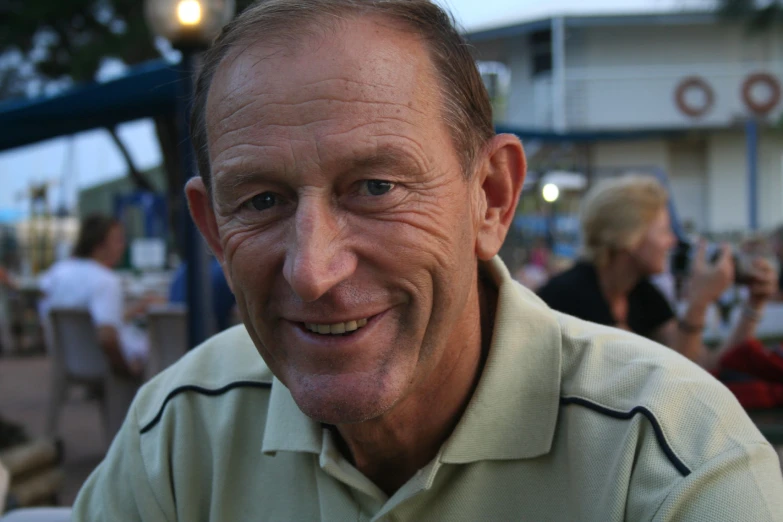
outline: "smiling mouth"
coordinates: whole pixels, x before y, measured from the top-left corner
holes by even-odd
[[[367,325],[368,322],[367,318],[340,323],[326,324],[304,323],[304,327],[309,331],[316,334],[325,335],[349,335]]]

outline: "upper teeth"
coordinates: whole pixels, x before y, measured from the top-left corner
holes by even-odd
[[[358,319],[360,320],[333,324],[323,324],[305,323],[306,328],[314,333],[325,334],[342,334],[354,331],[366,325],[368,321],[367,319]]]

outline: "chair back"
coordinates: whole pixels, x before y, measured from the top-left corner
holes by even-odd
[[[187,313],[187,307],[178,303],[152,307],[148,312],[147,319],[150,351],[147,376],[151,377],[162,371],[182,357],[188,350]]]
[[[11,319],[11,310],[9,289],[0,283],[0,346],[6,354],[14,352],[16,349],[12,332]]]
[[[64,370],[68,376],[84,379],[96,379],[104,377],[108,372],[109,366],[105,355],[99,343],[97,330],[87,309],[81,308],[70,308],[52,307],[49,312],[49,318],[55,359]]]
[[[71,508],[28,508],[11,511],[0,519],[0,522],[67,522],[71,521]]]

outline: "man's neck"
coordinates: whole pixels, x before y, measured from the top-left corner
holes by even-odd
[[[356,468],[390,496],[436,456],[442,445],[452,433],[465,410],[478,382],[491,339],[498,293],[494,286],[480,280],[469,305],[479,308],[480,318],[466,335],[454,336],[452,344],[447,350],[459,350],[459,357],[452,361],[451,367],[438,382],[428,382],[406,398],[391,411],[378,419],[358,424],[339,426],[335,429],[343,454],[351,458]]]

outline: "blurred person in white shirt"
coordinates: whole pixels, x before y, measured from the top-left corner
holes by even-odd
[[[99,343],[106,354],[113,371],[122,375],[140,376],[148,356],[148,344],[146,335],[130,323],[134,318],[144,313],[153,300],[145,298],[126,310],[122,281],[119,275],[113,271],[124,255],[126,244],[124,230],[118,220],[102,215],[91,215],[84,219],[71,257],[55,263],[40,279],[39,284],[43,297],[39,310],[43,318],[47,318],[52,307],[68,307],[85,308],[89,311],[98,333]]]

